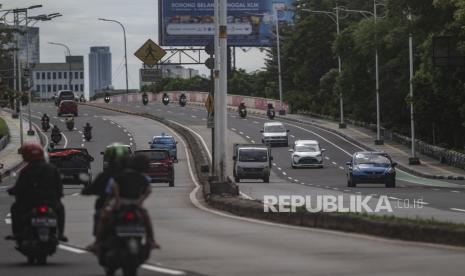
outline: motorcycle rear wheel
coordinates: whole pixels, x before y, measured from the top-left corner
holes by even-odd
[[[138,271],[138,267],[136,266],[132,267],[132,266],[130,267],[123,267],[123,275],[126,276],[137,276]]]

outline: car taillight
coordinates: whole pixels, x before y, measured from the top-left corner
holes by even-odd
[[[125,217],[127,221],[134,221],[135,219],[135,214],[132,212],[127,212]]]
[[[49,208],[46,206],[40,206],[38,209],[39,213],[42,214],[46,214],[48,212]]]

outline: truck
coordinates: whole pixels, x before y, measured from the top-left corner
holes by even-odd
[[[82,184],[85,186],[89,185],[92,181],[91,162],[95,160],[88,152],[86,148],[66,148],[62,149],[54,149],[49,153],[50,163],[56,166],[59,172],[62,179],[63,184]]]
[[[269,181],[273,158],[271,154],[271,149],[269,146],[262,144],[234,144],[233,155],[234,166],[233,170],[233,174],[235,182],[239,183],[241,179],[262,179],[264,183],[269,183]]]

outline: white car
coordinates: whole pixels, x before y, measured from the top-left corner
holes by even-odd
[[[321,149],[318,141],[314,140],[296,140],[293,149],[289,149],[289,152],[291,152],[291,164],[292,168],[305,167],[316,167],[323,168],[323,153],[326,149]]]
[[[264,124],[263,130],[261,130],[262,134],[262,143],[271,146],[275,144],[284,145],[282,146],[288,147],[288,134],[289,130],[287,130],[283,123],[279,122],[268,122]]]

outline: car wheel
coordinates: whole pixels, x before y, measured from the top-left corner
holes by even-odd
[[[395,188],[396,184],[395,179],[388,181],[385,185],[386,188]]]
[[[356,183],[357,182],[353,181],[353,179],[349,178],[347,183],[348,187],[356,187]]]
[[[297,169],[297,167],[292,163],[291,162],[291,166],[293,169]]]
[[[236,176],[235,178],[234,176],[234,180],[236,183],[240,183],[240,178]]]

